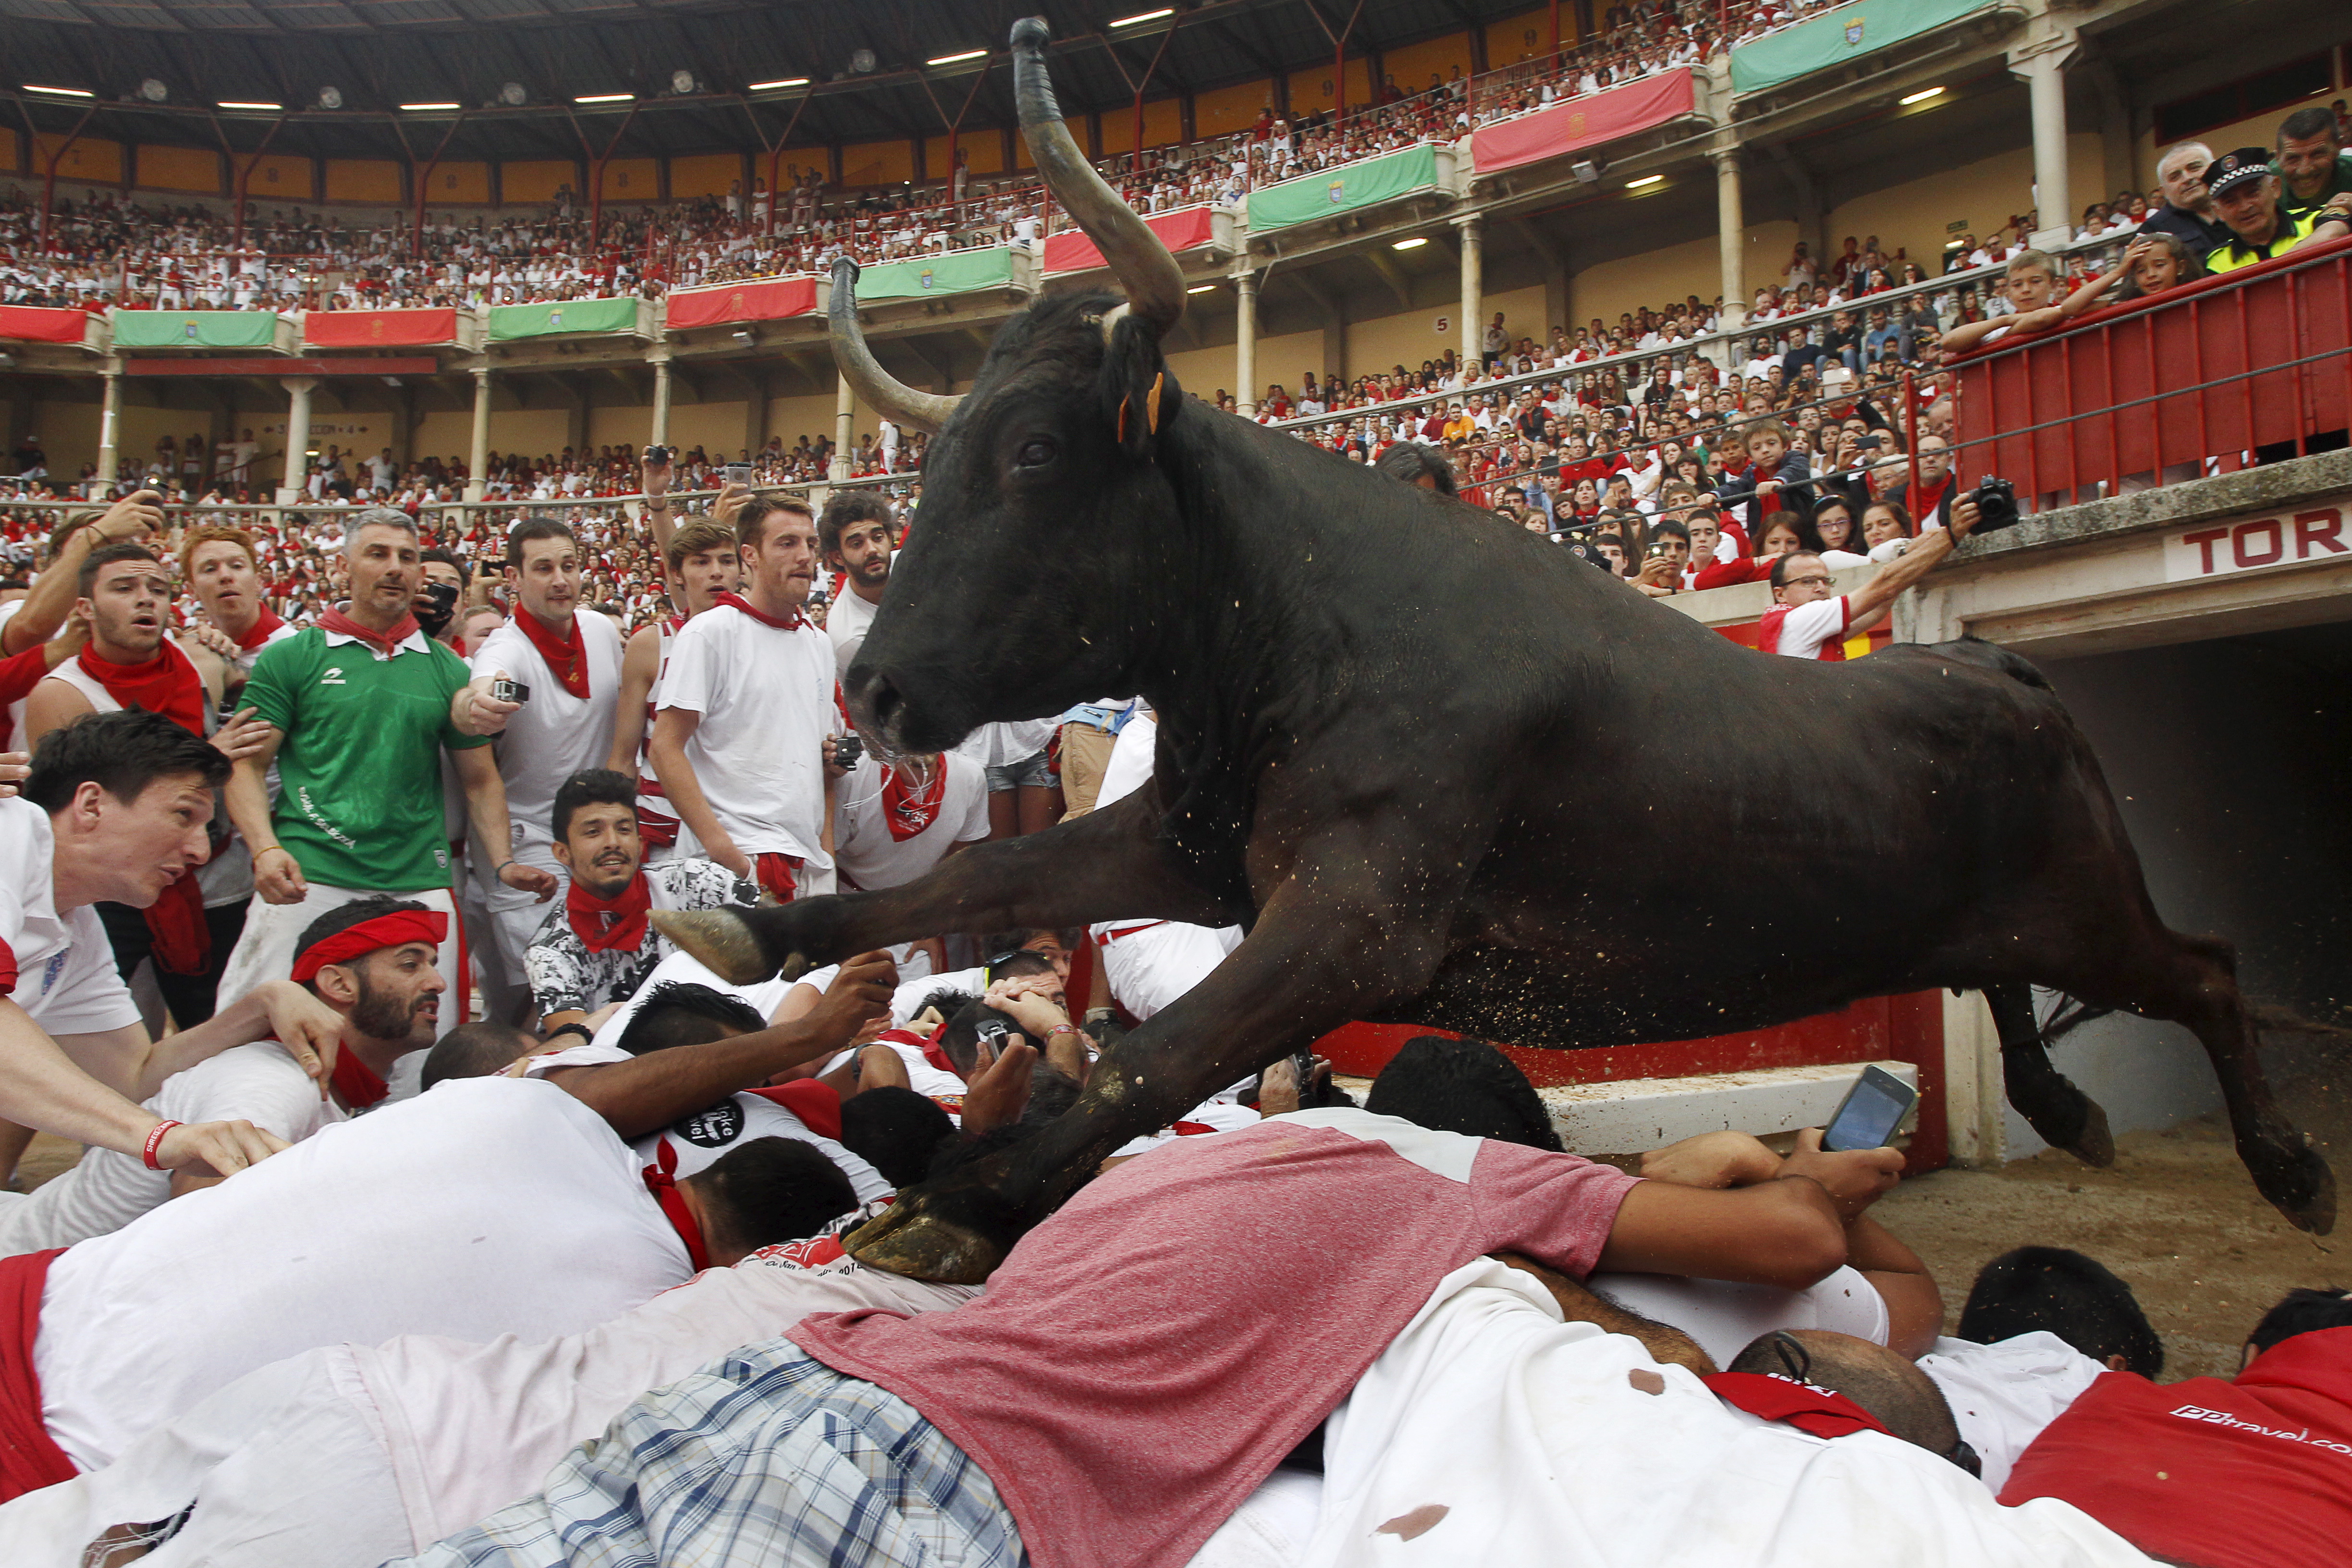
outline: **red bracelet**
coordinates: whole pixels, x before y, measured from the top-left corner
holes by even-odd
[[[159,1171],[163,1169],[156,1158],[161,1143],[169,1131],[184,1124],[175,1121],[162,1121],[147,1135],[142,1152],[142,1161],[146,1168]]]

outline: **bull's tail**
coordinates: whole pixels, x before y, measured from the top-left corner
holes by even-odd
[[[2047,691],[2054,689],[2042,671],[2028,659],[1997,644],[1969,635],[1954,640],[1928,646],[1922,650],[1932,656],[1980,668],[2006,676],[2025,685]]]

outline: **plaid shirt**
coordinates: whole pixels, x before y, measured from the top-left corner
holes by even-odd
[[[640,1398],[599,1438],[576,1448],[550,1473],[543,1492],[503,1509],[475,1527],[404,1563],[419,1568],[551,1568],[562,1564],[641,1568],[674,1563],[753,1563],[787,1565],[1020,1568],[1028,1561],[1014,1521],[986,1473],[912,1407],[880,1387],[836,1373],[782,1338],[741,1349],[698,1373]]]

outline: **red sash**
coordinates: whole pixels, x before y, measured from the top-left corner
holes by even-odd
[[[841,1134],[841,1097],[832,1087],[813,1079],[802,1079],[776,1086],[755,1088],[740,1091],[766,1100],[789,1111],[815,1134],[837,1141]]]
[[[677,1156],[666,1139],[661,1142],[656,1164],[643,1168],[643,1180],[687,1249],[691,1267],[698,1273],[710,1266],[702,1232],[682,1194],[678,1192],[674,1176]]]
[[[905,842],[928,830],[937,820],[943,803],[948,769],[944,755],[934,757],[929,782],[918,787],[913,783],[911,771],[902,771],[894,764],[885,764],[881,795],[885,823],[894,842]]]
[[[804,863],[802,858],[770,851],[752,856],[752,879],[779,903],[790,903],[795,896],[798,870]]]
[[[236,639],[236,646],[241,652],[250,652],[260,647],[278,629],[286,623],[264,604],[259,609],[254,623],[244,637]]]
[[[568,622],[563,636],[550,631],[536,615],[524,608],[514,618],[514,624],[522,631],[563,689],[573,698],[585,700],[590,695],[583,639],[576,616]]]
[[[1864,1430],[1887,1432],[1887,1428],[1866,1410],[1841,1394],[1775,1374],[1719,1373],[1701,1378],[1707,1387],[1728,1404],[1767,1419],[1781,1421],[1816,1436],[1832,1438]]]
[[[331,1087],[351,1110],[355,1112],[370,1108],[384,1100],[389,1092],[389,1084],[346,1046],[338,1052],[335,1065],[331,1075]]]
[[[1758,651],[1769,654],[1780,654],[1780,640],[1785,620],[1795,605],[1779,605],[1765,612],[1758,623]],[[1821,661],[1843,662],[1847,658],[1842,627],[1840,634],[1823,640],[1814,657]]]
[[[378,633],[353,620],[340,605],[327,608],[319,616],[316,624],[323,632],[352,637],[378,650],[388,659],[395,654],[399,644],[421,630],[413,614],[404,612],[399,621],[387,632]]]
[[[41,1488],[74,1479],[79,1470],[48,1434],[42,1414],[42,1399],[34,1355],[46,1276],[63,1247],[0,1258],[0,1501],[9,1500]]]
[[[915,1046],[929,1065],[961,1080],[963,1076],[945,1052],[940,1043],[946,1026],[942,1024],[929,1037],[919,1036],[909,1030],[894,1028],[881,1033],[876,1037],[876,1043],[888,1043]]]
[[[571,929],[592,952],[638,951],[647,931],[651,886],[644,871],[640,868],[622,892],[610,900],[600,899],[576,879],[572,881],[566,898],[566,917]]]
[[[201,677],[187,656],[167,638],[152,659],[132,665],[116,664],[86,647],[79,656],[80,665],[121,708],[158,713],[200,737],[205,731],[205,692]],[[174,974],[201,974],[208,969],[211,958],[211,940],[201,890],[192,868],[174,880],[143,913],[151,935],[153,959],[159,970]]]
[[[757,608],[740,595],[729,591],[715,595],[713,605],[728,605],[741,612],[760,624],[773,629],[793,630],[808,625],[805,616],[797,608],[786,618],[772,617]]]

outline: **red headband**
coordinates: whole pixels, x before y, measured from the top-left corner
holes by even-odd
[[[414,942],[425,942],[437,948],[446,938],[448,916],[434,910],[396,910],[359,923],[320,940],[296,956],[290,978],[298,983],[311,981],[325,965],[340,963],[373,952]]]

